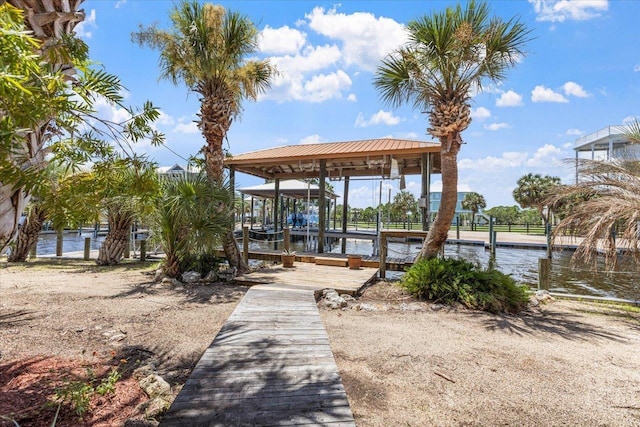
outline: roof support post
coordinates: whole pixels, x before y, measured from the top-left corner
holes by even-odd
[[[423,201],[423,206],[420,207],[422,215],[422,231],[428,231],[430,224],[430,183],[432,168],[432,158],[431,153],[423,153],[421,156],[421,197]]]
[[[276,177],[274,184],[273,214],[274,218],[273,217],[274,240],[274,249],[277,250],[278,248],[278,235],[279,227],[278,229],[279,219],[279,208],[280,202],[279,204],[280,194],[280,179]]]
[[[342,230],[343,236],[341,246],[341,253],[344,254],[346,253],[346,239],[347,227],[348,221],[347,223],[348,215],[348,203],[349,181],[349,177],[346,175],[344,183],[343,197],[342,218]]]
[[[326,168],[326,162],[325,158],[320,160],[319,183],[319,205],[318,212],[319,216],[318,221],[318,244],[317,248],[318,253],[324,253],[324,244],[326,221],[326,201],[325,190]]]

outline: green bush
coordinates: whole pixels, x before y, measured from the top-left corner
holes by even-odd
[[[484,269],[479,265],[463,260],[442,258],[421,259],[408,269],[401,281],[401,286],[410,293],[418,298],[450,305],[458,302],[469,308],[484,310],[495,313],[500,312],[517,313],[526,307],[528,302],[528,296],[526,288],[517,284],[512,277],[494,269]]]

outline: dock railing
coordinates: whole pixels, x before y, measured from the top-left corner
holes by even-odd
[[[379,273],[379,277],[383,280],[386,276],[386,263],[388,251],[388,237],[397,238],[419,237],[423,239],[427,237],[428,231],[408,230],[380,230],[380,250]]]

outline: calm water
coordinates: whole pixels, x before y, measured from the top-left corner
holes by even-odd
[[[605,273],[601,262],[596,272],[590,267],[571,268],[570,263],[571,252],[554,252],[553,256],[551,276],[551,291],[585,295],[640,300],[640,270],[621,267],[618,271]],[[538,259],[546,256],[545,250],[527,249],[496,248],[495,267],[501,271],[512,276],[519,282],[537,289],[538,269]],[[490,261],[490,252],[481,246],[461,245],[445,245],[445,255],[479,263],[486,267]],[[63,252],[84,251],[84,237],[91,237],[91,249],[98,249],[105,236],[94,239],[90,232],[79,236],[75,233],[65,235],[63,243]],[[417,255],[420,244],[389,243],[389,257]],[[352,240],[347,242],[347,253],[371,255],[373,250],[371,241],[361,240]],[[55,254],[56,242],[55,234],[40,235],[38,246],[38,254]],[[267,247],[267,243],[251,241],[250,249],[262,249]],[[298,251],[304,251],[303,243],[293,242],[292,249]],[[340,244],[332,248],[332,252],[340,253]],[[402,274],[398,272],[395,277]]]

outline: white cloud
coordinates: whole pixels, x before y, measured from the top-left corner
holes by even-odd
[[[536,21],[563,22],[566,20],[573,20],[580,21],[595,18],[601,16],[601,12],[608,11],[608,0],[529,0],[529,3],[533,4],[535,13],[537,14]]]
[[[304,45],[306,41],[306,34],[296,29],[293,29],[287,26],[277,28],[273,28],[266,26],[260,34],[258,41],[259,50],[264,53],[277,55],[294,54],[298,53]]]
[[[279,73],[274,79],[272,83],[271,88],[268,92],[261,96],[261,99],[273,99],[281,102],[293,100],[309,100],[309,95],[306,91],[305,86],[316,77],[321,77],[322,75],[313,76],[309,77],[309,75],[334,65],[338,62],[341,56],[340,49],[336,46],[325,45],[317,47],[308,46],[299,53],[295,55],[288,55],[269,58],[278,69]],[[351,82],[345,72],[340,71],[338,77],[346,76],[349,82],[348,86],[344,85],[340,88],[347,89],[351,86]],[[312,84],[309,88],[314,88]]]
[[[376,18],[372,13],[358,12],[349,15],[337,12],[335,8],[327,10],[321,7],[315,7],[311,13],[306,15],[310,28],[322,35],[341,42],[345,62],[347,65],[354,64],[368,70],[372,70],[379,65],[379,61],[393,50],[397,48],[407,40],[407,34],[403,25],[389,18],[381,17]]]
[[[496,131],[502,129],[508,128],[509,127],[507,123],[502,123],[495,123],[489,124],[484,126],[485,129],[492,131]]]
[[[173,130],[174,132],[188,134],[196,134],[200,132],[195,122],[191,122],[183,123],[185,122],[180,122]]]
[[[573,136],[580,136],[584,134],[585,133],[581,130],[576,128],[571,128],[573,129],[569,129],[566,131],[566,135]]]
[[[628,116],[624,118],[623,117],[622,123],[626,125],[630,124],[636,121],[640,121],[640,116]]]
[[[357,102],[357,96],[354,94],[352,93],[348,95],[347,100],[350,102]]]
[[[640,65],[635,65],[633,71],[636,72],[640,72]]]
[[[300,140],[299,144],[312,144],[324,142],[322,137],[321,136],[317,134],[313,134],[303,138]]]
[[[501,97],[496,100],[496,106],[501,107],[508,107],[519,106],[523,105],[522,96],[512,90],[508,90],[510,91],[502,92]]]
[[[582,98],[591,96],[590,94],[584,90],[582,86],[574,82],[566,82],[563,86],[564,94],[568,96],[583,97]]]
[[[391,126],[396,125],[401,121],[401,117],[394,116],[392,112],[391,112],[381,110],[376,113],[372,115],[370,119],[367,120],[362,113],[359,113],[356,119],[355,124],[356,127],[366,127],[376,125],[383,124]]]
[[[174,125],[175,121],[173,117],[167,114],[163,111],[159,111],[159,117],[155,122],[156,124],[169,126]]]
[[[527,159],[528,155],[526,152],[504,152],[501,157],[488,156],[482,159],[461,159],[458,163],[460,169],[478,170],[483,172],[496,171],[505,168],[518,168],[522,166]]]
[[[531,98],[532,102],[548,102],[563,103],[567,103],[568,101],[562,94],[555,92],[551,89],[547,88],[542,85],[538,85],[532,90],[532,94]]]
[[[491,117],[491,111],[484,107],[478,107],[476,110],[472,109],[471,114],[472,119],[480,121],[482,121],[490,117]]]
[[[337,72],[324,75],[317,75],[304,84],[302,93],[299,93],[300,99],[312,102],[321,102],[335,98],[341,98],[342,94],[342,91],[347,90],[351,87],[352,82],[348,75],[343,70],[338,70]]]
[[[84,38],[92,38],[92,29],[97,29],[98,27],[96,23],[96,12],[93,8],[87,15],[86,13],[85,19],[74,27],[74,31],[77,37]]]
[[[115,7],[116,9],[121,7],[122,6],[127,3],[127,0],[118,0],[115,5]]]
[[[547,166],[551,164],[558,164],[561,162],[561,158],[566,157],[561,149],[550,144],[546,144],[537,150],[532,157],[527,160],[526,166],[531,167],[543,167]]]

